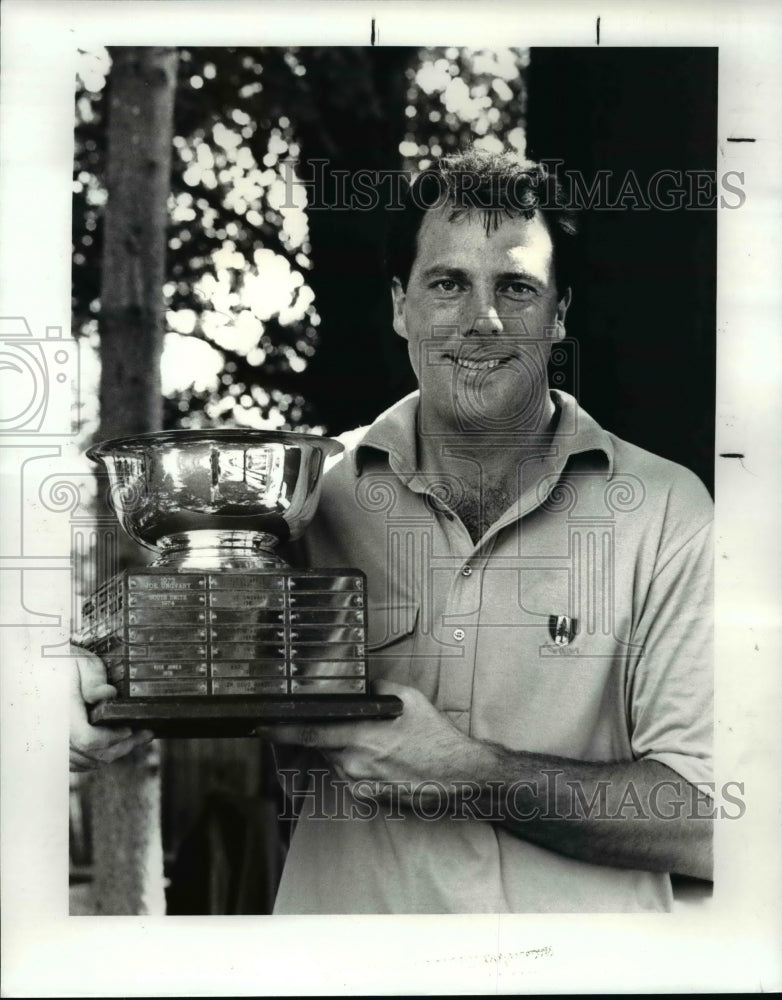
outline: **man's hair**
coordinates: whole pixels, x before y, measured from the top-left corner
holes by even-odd
[[[417,241],[423,219],[429,209],[450,207],[449,221],[454,222],[466,214],[481,213],[487,234],[509,218],[531,219],[538,210],[547,224],[553,245],[554,274],[557,289],[561,294],[571,283],[574,264],[574,250],[578,228],[577,212],[566,203],[563,189],[555,174],[550,173],[545,164],[522,160],[511,152],[491,153],[473,147],[463,152],[441,158],[436,166],[420,173],[408,187],[403,197],[403,210],[392,213],[386,249],[386,266],[389,278],[397,277],[406,289],[417,250]]]

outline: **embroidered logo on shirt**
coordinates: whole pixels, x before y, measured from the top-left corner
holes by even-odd
[[[567,646],[578,633],[578,620],[565,615],[551,615],[549,618],[549,632],[555,644],[559,646]]]

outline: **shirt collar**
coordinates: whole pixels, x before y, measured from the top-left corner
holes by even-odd
[[[372,450],[387,453],[390,468],[405,478],[410,478],[418,468],[417,437],[419,391],[415,391],[398,402],[379,416],[366,432],[353,451],[352,460],[356,475],[360,474],[366,457]],[[612,438],[577,402],[573,396],[558,390],[550,390],[551,397],[559,410],[560,416],[553,442],[565,458],[588,452],[602,452],[606,458],[606,479],[613,475],[614,447]]]
[[[606,431],[579,405],[574,397],[558,390],[550,390],[551,397],[560,411],[560,417],[554,438],[554,445],[558,447],[566,458],[579,454],[590,452],[602,452],[606,459],[606,478],[610,479],[613,475],[614,459],[614,445],[612,436]]]
[[[388,455],[389,465],[397,472],[403,470],[409,476],[412,471],[418,469],[417,442],[418,410],[420,392],[416,390],[405,397],[380,415],[368,429],[355,449],[353,455],[354,468],[356,475],[360,474],[364,460],[372,450],[384,452]]]

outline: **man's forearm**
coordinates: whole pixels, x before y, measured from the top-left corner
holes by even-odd
[[[590,762],[513,750],[469,737],[457,728],[416,689],[381,681],[377,691],[403,697],[404,711],[398,718],[379,722],[369,720],[321,726],[266,726],[262,734],[277,743],[319,749],[335,777],[358,798],[395,799],[401,808],[412,808],[429,797],[454,807],[459,817],[496,821],[517,836],[573,858],[618,867],[678,873],[706,879],[711,878],[711,822],[696,789],[662,763],[652,760],[629,762]]]
[[[711,807],[698,790],[667,766],[655,760],[617,763],[596,763],[509,750],[493,744],[484,744],[481,753],[481,811],[517,836],[567,856],[594,863],[643,870],[672,872],[710,880],[712,871],[712,836]]]

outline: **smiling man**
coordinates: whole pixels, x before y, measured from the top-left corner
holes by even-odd
[[[710,804],[704,792],[711,778],[711,502],[702,484],[688,471],[605,432],[569,395],[548,387],[547,362],[565,336],[576,222],[554,180],[541,166],[471,150],[416,179],[394,224],[388,254],[395,329],[406,341],[420,388],[365,427],[343,436],[346,450],[325,473],[322,502],[295,558],[314,566],[357,566],[368,574],[369,669],[377,691],[400,696],[405,711],[397,720],[267,728],[296,826],[275,905],[278,913],[380,913],[654,911],[672,906],[671,873],[711,878]],[[82,709],[75,744],[83,767],[125,753],[123,739],[86,726]],[[89,698],[88,666],[82,662],[82,692]]]
[[[366,427],[342,437],[348,449],[326,474],[322,501],[301,556],[313,565],[357,565],[368,573],[371,673],[378,691],[402,697],[405,713],[394,721],[267,729],[276,746],[283,784],[298,818],[275,912],[530,912],[667,910],[671,904],[670,872],[710,879],[711,828],[701,792],[711,777],[710,498],[692,473],[619,440],[599,427],[570,396],[549,389],[546,367],[552,350],[564,338],[576,224],[554,180],[538,165],[473,151],[448,159],[415,181],[391,235],[388,257],[396,332],[405,339],[420,389]]]
[[[419,439],[421,468],[457,475],[464,487],[458,512],[475,542],[518,496],[518,457],[546,451],[541,436],[550,438],[556,421],[556,407],[548,391],[547,364],[552,344],[565,335],[564,323],[571,292],[556,275],[552,234],[541,213],[527,210],[508,216],[501,205],[484,209],[474,194],[463,211],[438,197],[422,218],[410,269],[404,259],[393,262],[403,275],[393,275],[394,325],[397,333],[408,341],[411,362],[420,386],[420,425],[426,429]],[[516,202],[510,183],[504,189],[506,205],[529,203],[535,189],[531,182]],[[563,212],[559,216],[562,238],[574,235],[573,218]],[[413,194],[420,203],[427,204],[426,177]],[[545,175],[519,173],[521,179],[545,183]],[[503,447],[496,447],[498,431],[504,433]],[[477,167],[484,162],[478,157],[465,163]],[[460,446],[460,457],[452,453],[452,445]]]

